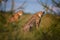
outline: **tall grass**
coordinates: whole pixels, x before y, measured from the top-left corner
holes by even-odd
[[[6,22],[4,18],[6,17],[1,16],[0,17],[1,21],[0,19],[0,40],[60,40],[60,16],[49,14],[44,15],[41,20],[40,27],[39,25],[39,30],[35,29],[32,29],[32,31],[24,33],[25,32],[21,32],[22,27],[29,19],[32,15],[30,14],[25,14],[18,20],[17,24],[16,22],[12,23],[8,23],[10,24],[6,27],[4,26],[5,22]],[[6,19],[7,19],[8,18],[6,18]],[[33,26],[33,28],[34,28],[34,27]]]

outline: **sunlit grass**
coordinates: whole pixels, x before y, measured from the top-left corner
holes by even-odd
[[[18,21],[18,22],[13,24],[13,22],[11,25],[11,23],[6,27],[4,27],[4,23],[6,21],[4,21],[3,20],[1,16],[0,19],[2,20],[1,22],[0,20],[0,40],[60,40],[60,16],[49,14],[44,15],[41,20],[40,27],[39,25],[39,30],[35,29],[33,30],[32,28],[32,31],[24,33],[25,32],[21,32],[21,29],[24,25],[30,18],[32,15],[30,14],[25,14],[22,16],[21,17]],[[2,21],[3,21],[3,22],[2,24]],[[33,26],[33,28],[34,28],[34,27]]]

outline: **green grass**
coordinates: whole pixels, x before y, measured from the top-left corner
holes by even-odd
[[[60,40],[60,16],[49,14],[47,14],[42,17],[40,25],[38,30],[35,29],[30,32],[25,32],[27,33],[21,32],[21,30],[22,26],[27,22],[32,15],[30,14],[24,14],[19,20],[18,22],[13,24],[13,22],[11,25],[11,23],[6,27],[4,26],[4,22],[6,22],[2,19],[5,17],[2,18],[1,16],[0,19],[3,21],[0,21],[0,40]],[[7,18],[6,17],[6,19],[7,19]],[[34,27],[33,26],[33,28],[34,28]]]

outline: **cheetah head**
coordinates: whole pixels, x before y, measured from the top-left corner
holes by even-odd
[[[38,11],[38,16],[41,17],[43,16],[45,12],[40,11],[39,13]]]
[[[23,14],[23,11],[19,11],[18,14],[20,16],[24,15]]]

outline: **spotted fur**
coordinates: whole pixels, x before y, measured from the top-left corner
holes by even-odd
[[[5,25],[6,27],[9,23],[18,22],[18,20],[23,14],[23,10],[22,12],[21,10],[17,12],[12,15],[11,17],[7,19],[7,23]]]
[[[23,27],[23,31],[29,31],[30,29],[31,28],[32,28],[35,23],[36,28],[38,29],[41,19],[41,18],[44,13],[45,12],[40,11],[40,12],[35,13],[28,21]]]
[[[14,14],[13,15],[13,16],[8,19],[8,22],[13,22],[18,21],[18,19],[22,16],[23,12],[24,11],[19,11]]]

